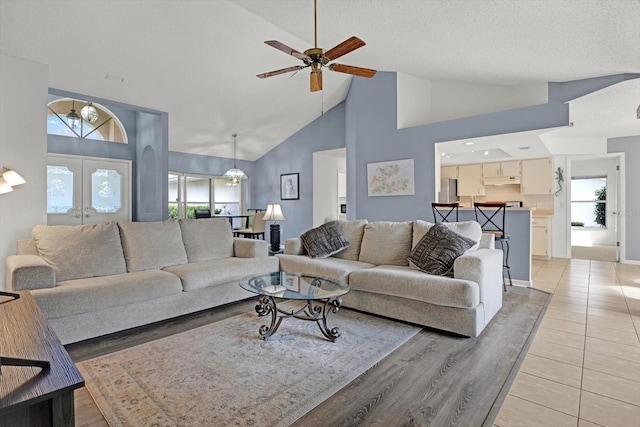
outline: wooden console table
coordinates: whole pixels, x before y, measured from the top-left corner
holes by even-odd
[[[20,298],[11,301],[10,298],[0,296],[0,355],[10,360],[14,358],[49,361],[49,368],[42,368],[31,366],[2,366],[0,378],[0,427],[67,426],[74,426],[74,390],[84,385],[84,380],[65,349],[53,331],[29,292],[20,292]]]

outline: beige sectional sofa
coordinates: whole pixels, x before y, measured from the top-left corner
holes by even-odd
[[[228,220],[223,218],[193,220],[171,220],[160,222],[110,222],[93,225],[75,226],[35,226],[32,231],[32,239],[19,240],[17,254],[6,258],[6,284],[9,291],[30,291],[63,344],[75,342],[170,318],[251,297],[249,293],[238,286],[241,276],[278,271],[278,258],[268,256],[268,245],[266,241],[234,238]]]
[[[479,242],[455,260],[452,275],[437,276],[424,273],[409,263],[407,259],[412,250],[433,224],[421,220],[402,222],[371,222],[361,221],[339,221],[340,228],[350,243],[349,247],[327,258],[319,259],[308,256],[300,238],[288,239],[285,243],[285,253],[279,256],[281,271],[317,274],[339,279],[350,284],[352,291],[343,297],[343,306],[446,331],[466,336],[477,336],[489,322],[502,306],[502,251],[495,249],[493,235],[483,235],[479,223],[467,222],[444,224],[455,232]]]

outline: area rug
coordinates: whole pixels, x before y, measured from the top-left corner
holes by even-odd
[[[419,332],[421,328],[345,309],[330,317],[330,326],[339,326],[342,335],[333,344],[325,339],[315,323],[294,319],[285,319],[277,332],[265,342],[258,333],[258,326],[268,323],[265,318],[259,319],[255,313],[244,314],[104,356],[79,363],[78,367],[86,380],[86,386],[110,426],[212,426],[241,425],[272,426],[289,425],[356,378]]]

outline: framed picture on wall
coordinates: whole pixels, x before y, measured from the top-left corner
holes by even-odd
[[[291,173],[289,174],[280,174],[281,200],[299,200],[299,173]]]

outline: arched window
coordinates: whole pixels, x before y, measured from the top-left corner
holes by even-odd
[[[121,121],[109,109],[99,104],[71,98],[61,98],[48,103],[47,120],[47,133],[49,134],[121,143],[128,143],[127,135]]]

